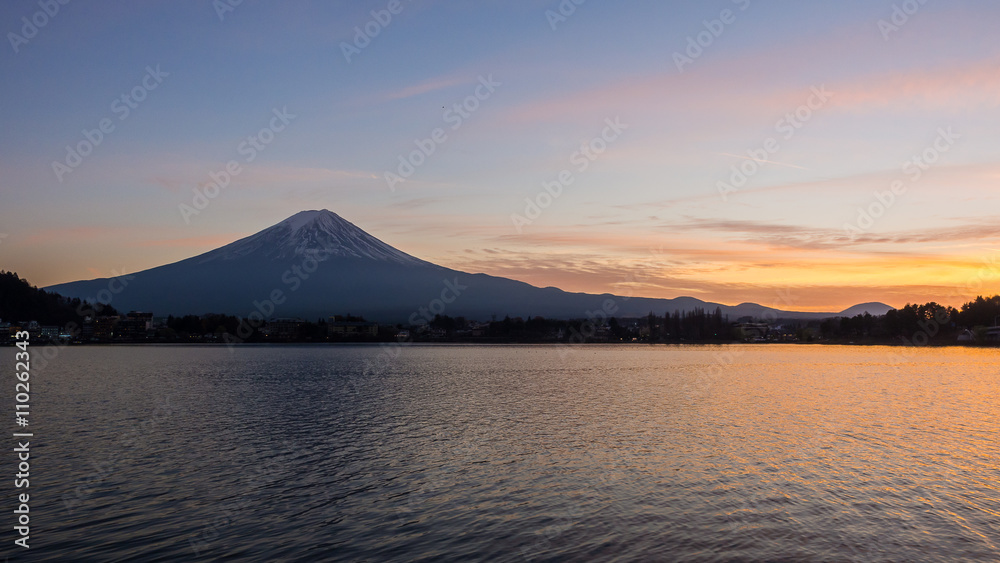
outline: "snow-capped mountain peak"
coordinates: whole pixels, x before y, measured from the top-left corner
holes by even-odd
[[[359,258],[403,264],[428,265],[428,263],[398,250],[374,237],[331,211],[325,209],[302,211],[260,232],[200,256],[200,262],[220,260],[232,260],[252,255],[272,259],[287,259],[301,256],[312,255],[320,259],[335,257]]]
[[[315,221],[324,217],[333,218],[343,221],[344,220],[334,213],[324,209],[325,210],[313,210],[301,211],[279,223],[278,225],[286,225],[294,231]]]

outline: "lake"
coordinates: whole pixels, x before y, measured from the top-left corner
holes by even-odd
[[[65,348],[31,375],[31,549],[14,548],[12,531],[3,553],[27,561],[197,560],[300,561],[611,561],[1000,561],[1000,369],[1000,350],[789,345],[676,346],[401,346],[288,346],[94,346]],[[2,463],[10,475],[4,498],[8,530],[14,525],[13,452]],[[15,349],[3,348],[0,363],[13,369]],[[12,413],[13,377],[2,403]]]

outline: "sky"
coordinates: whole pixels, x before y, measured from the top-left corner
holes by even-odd
[[[861,302],[960,304],[978,295],[1000,293],[1000,40],[996,32],[1000,5],[991,0],[843,0],[836,2],[768,1],[418,0],[258,2],[245,0],[67,2],[17,0],[0,3],[0,77],[0,268],[14,271],[39,286],[145,270],[205,252],[266,228],[301,210],[327,208],[402,251],[446,267],[509,277],[544,287],[669,298],[685,295],[727,304],[753,302],[788,310],[838,311]]]

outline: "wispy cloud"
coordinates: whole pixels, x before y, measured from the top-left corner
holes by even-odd
[[[801,166],[769,160],[752,158],[746,156],[727,153],[717,153],[719,155],[754,161],[760,163],[772,164],[785,167],[806,170],[810,170],[809,168]]]
[[[664,224],[661,228],[673,232],[688,232],[695,230],[741,235],[740,240],[759,245],[807,250],[851,249],[876,252],[862,248],[874,245],[893,246],[892,253],[903,254],[924,253],[921,249],[908,248],[902,245],[920,245],[934,243],[995,240],[1000,238],[1000,217],[986,219],[978,217],[959,220],[960,225],[948,227],[939,227],[891,232],[861,233],[852,238],[844,229],[828,229],[750,220],[689,219],[685,221]]]
[[[90,241],[119,237],[128,237],[134,234],[131,228],[123,226],[110,227],[106,226],[83,226],[79,227],[73,227],[50,229],[28,235],[23,239],[22,244],[26,246],[47,244],[64,240],[72,240],[77,242],[85,240]]]
[[[417,197],[393,202],[388,204],[387,207],[405,210],[411,210],[429,206],[442,202],[450,200],[452,198],[440,197]]]
[[[404,99],[455,86],[472,82],[469,77],[448,76],[450,77],[438,77],[416,84],[404,87],[385,94],[380,98],[384,101],[390,101]]]
[[[163,247],[167,248],[212,249],[228,244],[245,236],[247,233],[230,233],[226,234],[171,239],[141,240],[132,242],[127,246],[143,248],[158,248]]]
[[[984,60],[957,66],[949,64],[933,68],[894,73],[889,75],[880,74],[858,77],[854,82],[839,86],[835,103],[837,107],[869,111],[891,108],[900,109],[906,108],[954,110],[960,108],[964,111],[976,106],[995,107],[1000,106],[1000,75],[997,70],[1000,60]]]

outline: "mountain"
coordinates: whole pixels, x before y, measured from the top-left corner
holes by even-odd
[[[873,316],[880,316],[895,308],[880,302],[871,302],[853,306],[841,312],[838,316],[845,317],[852,317],[867,313]]]
[[[602,307],[608,316],[643,316],[652,311],[659,315],[702,308],[713,312],[717,306],[733,320],[746,316],[777,318],[826,318],[837,314],[785,312],[750,303],[730,307],[687,297],[663,299],[570,293],[554,288],[539,288],[523,282],[482,274],[472,274],[438,266],[397,250],[328,210],[304,211],[258,233],[198,256],[115,279],[105,278],[54,285],[46,289],[92,301],[111,296],[111,305],[120,310],[145,310],[160,315],[223,313],[247,317],[256,311],[265,318],[296,317],[313,320],[336,314],[354,314],[382,322],[415,322],[421,318],[431,319],[435,313],[481,320],[508,315],[515,317],[582,318],[601,315]]]

